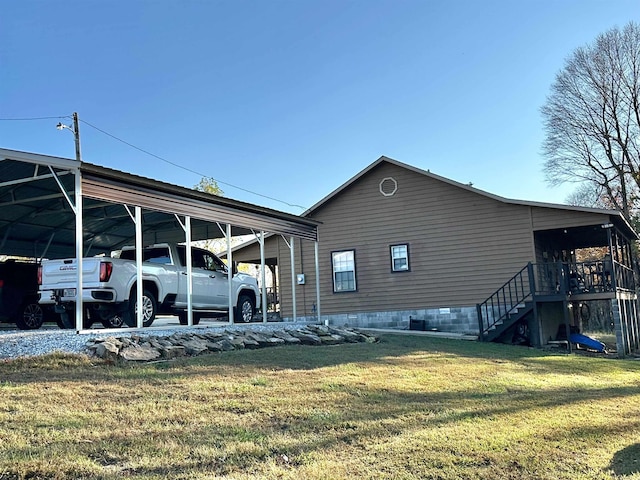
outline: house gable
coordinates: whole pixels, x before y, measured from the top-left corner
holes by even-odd
[[[534,257],[528,207],[503,203],[493,198],[405,167],[394,162],[380,161],[312,211],[312,218],[319,220],[321,277],[324,284],[323,292],[333,292],[330,253],[337,250],[355,250],[358,292],[323,295],[323,311],[375,311],[388,309],[392,304],[407,307],[469,304],[487,296],[491,291],[486,282],[487,276],[499,278],[502,282]],[[392,273],[389,249],[394,244],[408,244],[411,272]],[[396,191],[385,190],[391,184]]]

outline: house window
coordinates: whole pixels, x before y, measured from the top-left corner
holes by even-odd
[[[401,244],[399,245],[394,245],[390,246],[391,262],[391,266],[392,272],[401,272],[410,270],[409,265],[409,259],[408,244]]]
[[[334,292],[345,292],[356,291],[355,262],[355,250],[332,252],[332,262],[333,276]]]

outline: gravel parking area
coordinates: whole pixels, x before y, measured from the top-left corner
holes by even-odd
[[[56,352],[75,353],[84,353],[88,340],[95,338],[102,338],[110,336],[147,335],[168,336],[177,332],[194,331],[204,328],[210,331],[243,330],[266,331],[291,327],[293,328],[306,325],[306,323],[275,322],[277,323],[256,323],[241,325],[225,325],[171,328],[124,329],[117,331],[112,330],[102,332],[98,329],[89,333],[78,334],[75,330],[62,330],[56,327],[45,327],[41,329],[28,331],[6,328],[0,329],[0,359],[7,359],[25,356],[33,356],[44,355]]]

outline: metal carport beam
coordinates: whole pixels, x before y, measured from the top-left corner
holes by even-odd
[[[77,277],[76,294],[76,307],[75,311],[76,319],[76,331],[79,332],[83,329],[83,260],[83,214],[82,205],[83,205],[81,172],[78,169],[75,173],[75,198],[76,202],[74,211],[75,215],[76,238],[75,242],[76,250]],[[62,189],[67,198],[66,192]]]
[[[259,235],[252,231],[255,237],[259,244],[260,248],[260,253],[261,261],[260,265],[261,277],[261,307],[263,320],[263,323],[267,323],[267,318],[268,314],[267,309],[266,276],[265,268],[266,270],[265,253],[265,232],[261,231]]]
[[[185,215],[185,223],[182,222],[177,214],[173,214],[183,229],[185,233],[186,246],[185,247],[185,254],[187,281],[187,326],[193,326],[193,290],[192,257],[191,244],[192,240],[191,235],[191,217]]]

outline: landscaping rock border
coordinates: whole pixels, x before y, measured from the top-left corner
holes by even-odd
[[[144,362],[194,356],[218,352],[243,349],[253,349],[284,345],[334,345],[346,343],[375,343],[380,339],[374,335],[350,328],[339,328],[315,325],[307,325],[302,327],[286,328],[271,331],[239,330],[209,331],[203,330],[178,332],[167,336],[134,334],[118,337],[95,338],[88,341],[86,348],[88,354],[112,362],[119,361]]]

